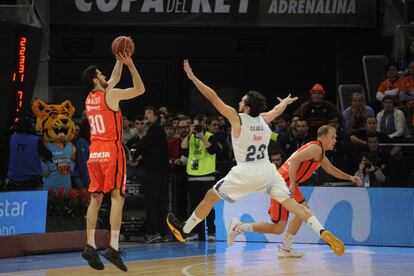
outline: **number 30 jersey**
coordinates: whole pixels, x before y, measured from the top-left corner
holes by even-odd
[[[241,130],[239,138],[235,138],[232,133],[232,144],[235,157],[237,163],[257,163],[266,162],[270,163],[267,150],[271,135],[271,131],[268,125],[265,121],[262,116],[258,116],[254,118],[244,113],[238,113],[241,121]]]
[[[85,103],[87,119],[88,119],[90,127],[90,141],[122,141],[123,129],[123,125],[122,114],[120,110],[116,112],[110,109],[107,105],[105,99],[105,91],[98,90],[89,93]]]

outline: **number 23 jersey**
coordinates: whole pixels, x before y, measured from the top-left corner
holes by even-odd
[[[234,154],[236,159],[237,163],[258,163],[265,162],[269,163],[268,150],[267,152],[268,145],[270,141],[271,131],[268,125],[265,121],[261,115],[253,118],[247,114],[243,113],[238,113],[241,121],[241,130],[239,138],[235,138],[232,133],[232,142]]]
[[[87,119],[88,119],[90,127],[90,138],[91,142],[96,141],[122,141],[123,129],[123,124],[122,115],[121,111],[114,111],[109,108],[106,103],[105,98],[105,92],[100,90],[89,93],[85,103]]]

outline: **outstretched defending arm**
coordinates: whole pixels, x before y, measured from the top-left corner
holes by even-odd
[[[298,99],[298,97],[291,97],[291,94],[289,94],[286,98],[282,99],[279,97],[276,98],[280,101],[272,110],[271,110],[267,112],[261,113],[262,116],[267,123],[269,123],[279,116],[281,115],[288,105],[292,103]]]
[[[193,72],[187,59],[184,59],[184,71],[186,72],[187,76],[194,84],[204,97],[207,98],[222,115],[227,118],[232,126],[239,124],[239,118],[237,113],[235,109],[229,106],[222,101],[214,90],[205,84],[195,76]]]
[[[359,186],[362,186],[363,183],[361,178],[354,176],[348,174],[342,171],[333,165],[325,155],[321,163],[322,168],[329,174],[339,179],[347,180],[350,181]]]

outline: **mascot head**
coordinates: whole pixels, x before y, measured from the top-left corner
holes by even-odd
[[[47,104],[39,99],[35,99],[32,105],[32,112],[36,115],[37,119],[36,124],[36,129],[42,131],[45,142],[56,142],[63,143],[72,140],[74,136],[74,132],[75,126],[72,120],[72,116],[74,113],[75,109],[69,100],[64,101],[62,104]]]

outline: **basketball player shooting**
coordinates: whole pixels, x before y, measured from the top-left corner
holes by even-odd
[[[336,140],[336,128],[325,125],[319,128],[317,134],[317,140],[309,142],[298,149],[292,154],[278,170],[290,188],[296,201],[307,208],[309,207],[297,184],[303,183],[311,177],[313,172],[321,166],[325,171],[334,177],[352,182],[359,186],[363,184],[360,178],[346,173],[337,168],[326,158],[325,151],[333,150]],[[284,232],[289,214],[288,210],[281,205],[278,201],[271,199],[269,214],[273,223],[262,222],[252,223],[239,222],[237,218],[230,219],[229,228],[227,234],[227,242],[230,247],[237,236],[245,232],[254,232],[281,235]],[[306,253],[294,250],[291,246],[294,239],[303,221],[296,215],[289,224],[287,234],[279,250],[278,258],[296,258],[303,257]]]
[[[108,82],[97,66],[89,66],[82,74],[82,80],[88,87],[90,92],[86,100],[86,113],[90,126],[90,136],[91,142],[89,159],[87,164],[90,178],[89,191],[91,195],[91,201],[87,213],[87,244],[82,255],[91,267],[98,270],[105,269],[98,255],[95,243],[95,232],[98,213],[101,205],[104,193],[110,193],[111,197],[110,223],[111,227],[110,234],[110,245],[105,251],[103,255],[106,259],[123,271],[128,271],[122,259],[122,253],[119,249],[119,239],[126,181],[126,162],[125,153],[122,145],[123,123],[119,102],[137,97],[144,93],[145,88],[140,76],[131,58],[131,52],[116,53],[116,62],[110,78]],[[123,65],[126,65],[132,77],[133,87],[125,89],[115,88],[121,77]]]
[[[287,106],[298,99],[289,96],[283,99],[278,98],[279,102],[272,110],[262,113],[266,107],[266,100],[261,94],[255,91],[249,91],[241,100],[239,104],[239,113],[233,108],[225,104],[218,96],[215,91],[198,79],[193,73],[188,60],[184,60],[184,69],[188,77],[198,89],[231,124],[232,145],[237,163],[225,177],[216,183],[214,187],[208,191],[203,199],[186,222],[182,222],[171,212],[167,217],[167,224],[177,239],[184,243],[188,235],[197,224],[204,220],[218,200],[223,199],[231,203],[252,192],[266,192],[274,199],[278,201],[288,210],[307,223],[333,250],[338,255],[342,255],[344,251],[344,244],[330,232],[324,229],[314,215],[305,207],[295,201],[284,180],[269,160],[267,150],[271,133],[268,123],[283,113]]]

